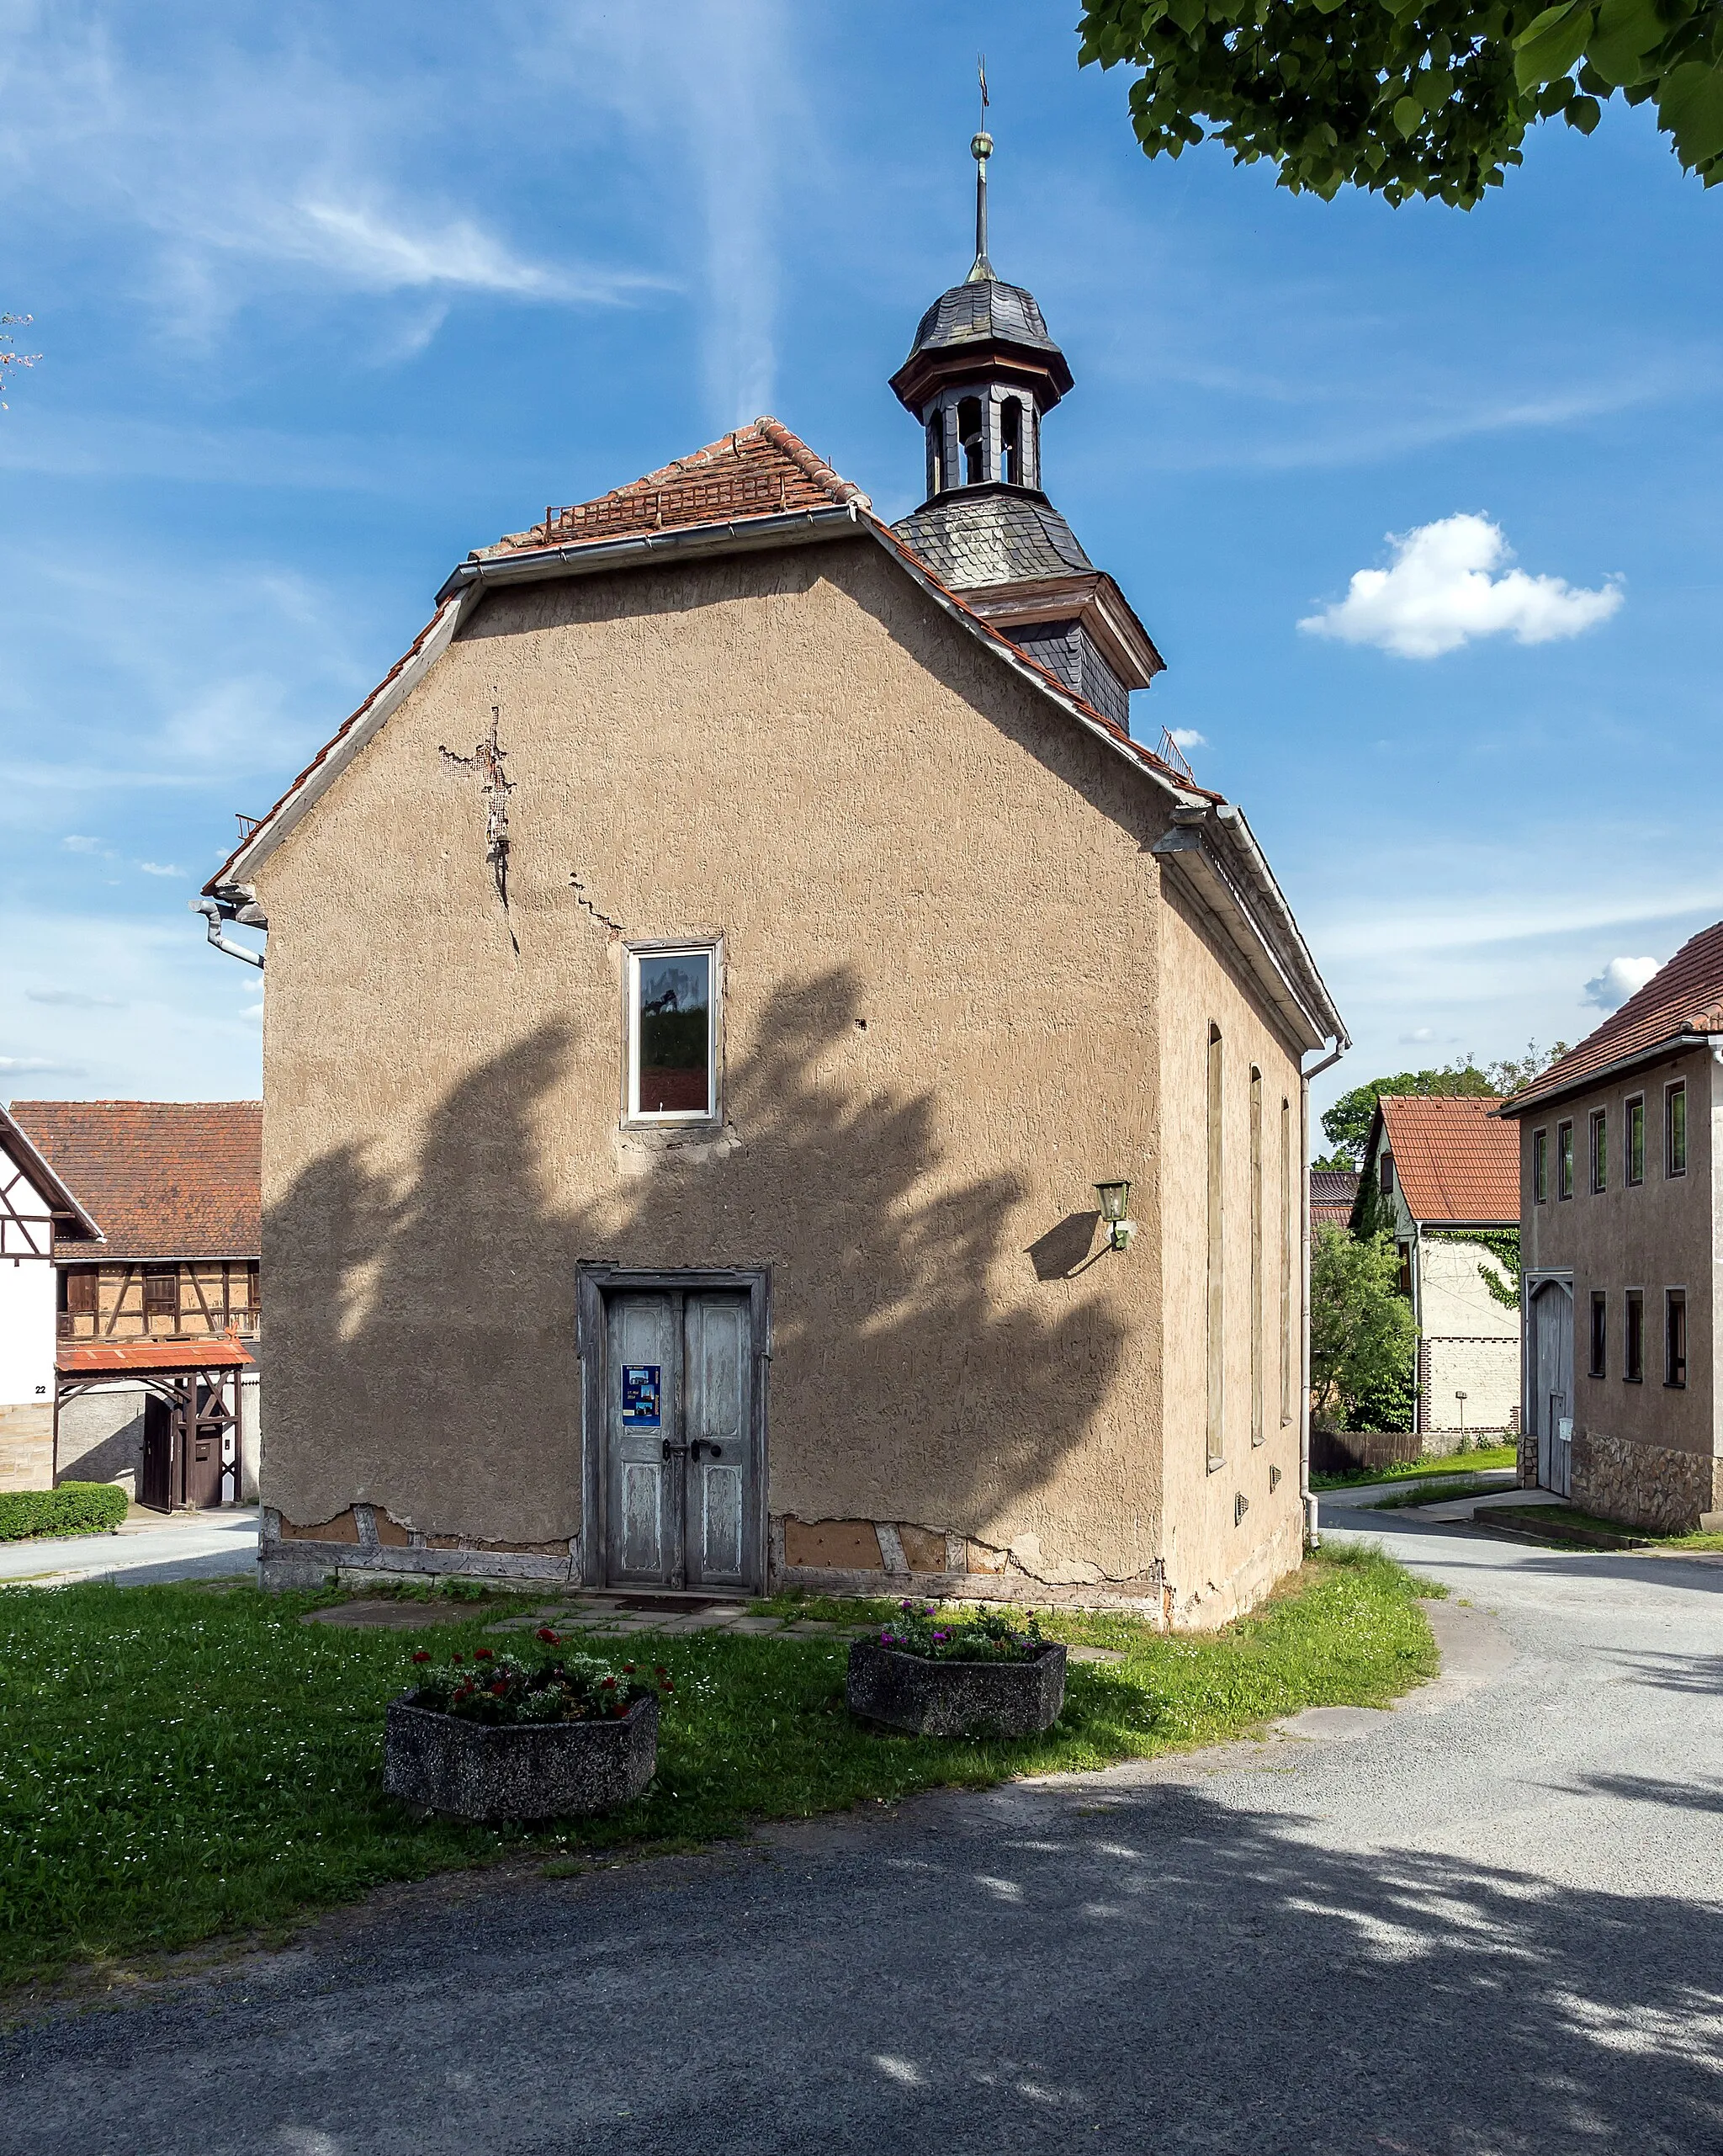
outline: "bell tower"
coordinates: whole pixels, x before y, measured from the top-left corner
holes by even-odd
[[[926,499],[895,531],[946,584],[1114,722],[1128,728],[1130,691],[1145,687],[1164,664],[1114,581],[1095,568],[1042,488],[1042,421],[1074,385],[1070,368],[1029,290],[999,280],[989,257],[987,176],[994,142],[983,126],[970,144],[976,165],[976,258],[963,282],[944,293],[921,318],[909,355],[889,386],[922,427],[926,456]]]

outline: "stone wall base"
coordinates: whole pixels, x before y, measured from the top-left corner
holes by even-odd
[[[1605,1518],[1658,1532],[1680,1533],[1697,1530],[1701,1515],[1723,1508],[1723,1460],[1712,1454],[1690,1452],[1638,1442],[1579,1426],[1573,1434],[1572,1458],[1572,1497],[1577,1506]]]
[[[53,1486],[53,1409],[50,1403],[0,1404],[0,1491],[48,1490]]]

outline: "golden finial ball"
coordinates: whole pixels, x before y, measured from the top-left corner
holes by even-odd
[[[983,162],[991,155],[994,146],[993,138],[983,130],[977,133],[972,140],[972,154],[978,162]]]

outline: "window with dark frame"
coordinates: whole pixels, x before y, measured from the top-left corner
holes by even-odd
[[[1557,1196],[1560,1200],[1572,1199],[1574,1191],[1574,1154],[1572,1123],[1569,1121],[1558,1124],[1556,1145],[1557,1157]]]
[[[1398,1282],[1398,1293],[1410,1300],[1413,1292],[1411,1246],[1409,1243],[1402,1242],[1397,1245],[1397,1253],[1399,1263]]]
[[[1589,1144],[1591,1190],[1594,1194],[1604,1192],[1607,1187],[1607,1123],[1606,1111],[1599,1109],[1591,1113],[1589,1119]]]
[[[1379,1187],[1382,1197],[1386,1197],[1392,1194],[1394,1187],[1394,1164],[1392,1154],[1385,1150],[1379,1157],[1378,1171]]]
[[[1645,1102],[1643,1096],[1631,1097],[1625,1104],[1626,1125],[1625,1183],[1630,1186],[1641,1186],[1644,1180],[1645,1147]]]
[[[1607,1296],[1605,1293],[1594,1291],[1591,1296],[1590,1376],[1601,1378],[1606,1375],[1607,1341]]]
[[[1624,1382],[1630,1383],[1643,1383],[1643,1293],[1639,1289],[1626,1290],[1625,1300],[1625,1334]]]
[[[1678,1081],[1665,1089],[1665,1130],[1666,1176],[1672,1178],[1687,1173],[1687,1128],[1685,1081]]]
[[[1666,1291],[1666,1365],[1665,1386],[1673,1389],[1685,1388],[1687,1379],[1687,1336],[1685,1291],[1672,1288]]]
[[[1547,1131],[1540,1128],[1532,1134],[1532,1181],[1534,1202],[1541,1203],[1547,1201]]]
[[[98,1310],[99,1271],[94,1267],[70,1267],[62,1274],[66,1310],[75,1314],[93,1316]]]
[[[179,1311],[178,1270],[173,1268],[162,1269],[147,1269],[143,1275],[143,1306],[146,1320],[164,1317],[177,1323]]]

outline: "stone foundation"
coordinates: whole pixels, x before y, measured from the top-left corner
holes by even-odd
[[[0,1405],[0,1490],[47,1490],[53,1486],[53,1410],[51,1404]]]
[[[1701,1515],[1723,1507],[1723,1461],[1713,1454],[1689,1452],[1625,1440],[1586,1428],[1576,1428],[1572,1442],[1572,1495],[1575,1505],[1599,1516],[1657,1532],[1685,1532],[1698,1529]],[[1535,1440],[1532,1441],[1535,1480]]]

